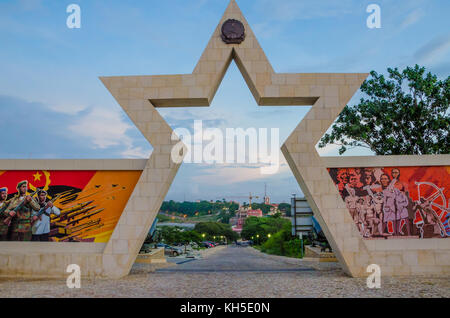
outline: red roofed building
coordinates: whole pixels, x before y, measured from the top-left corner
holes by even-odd
[[[230,219],[230,223],[232,224],[232,230],[236,232],[241,233],[246,219],[249,217],[262,217],[263,213],[261,209],[251,210],[253,209],[243,208],[242,207],[236,212],[236,216]]]

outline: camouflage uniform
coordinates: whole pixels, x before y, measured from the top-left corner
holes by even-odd
[[[28,203],[24,204],[17,212],[15,216],[13,217],[10,225],[11,237],[11,241],[31,241],[32,233],[32,223],[31,225],[32,217],[32,211],[39,211],[40,207],[38,203],[33,199]],[[6,211],[8,212],[12,211],[25,199],[26,195],[21,198],[17,195],[12,198]]]
[[[9,205],[10,201],[6,201],[2,203],[1,202],[0,211],[0,241],[7,241],[8,231],[9,227],[4,222],[5,220],[9,215],[6,211]]]

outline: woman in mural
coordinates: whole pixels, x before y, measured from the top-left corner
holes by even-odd
[[[409,202],[408,198],[405,193],[399,190],[396,186],[398,180],[396,179],[390,180],[389,174],[383,174],[380,179],[383,190],[384,201],[383,204],[384,219],[385,225],[388,230],[388,233],[397,236],[404,235],[403,228],[406,224],[407,230],[407,236],[411,233],[408,219],[409,217],[408,208]]]
[[[400,180],[400,170],[397,168],[393,168],[391,172],[391,175],[393,180],[395,179],[396,181],[394,186],[400,191],[406,194],[408,194],[408,185]]]

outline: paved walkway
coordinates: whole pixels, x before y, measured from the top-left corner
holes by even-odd
[[[189,298],[206,297],[351,297],[450,297],[450,281],[449,277],[437,278],[416,277],[412,278],[382,278],[382,288],[375,290],[367,289],[365,278],[350,278],[343,273],[338,264],[305,262],[301,260],[263,254],[251,248],[229,247],[212,251],[202,259],[183,262],[180,258],[180,264],[157,270],[137,264],[136,263],[130,275],[120,280],[83,280],[81,290],[68,290],[64,280],[0,280],[0,296],[5,297],[185,297]]]
[[[308,271],[314,271],[312,267],[297,264],[289,262],[289,258],[284,258],[278,259],[266,254],[261,253],[253,248],[237,247],[219,247],[207,250],[207,254],[203,258],[197,259],[191,259],[179,258],[171,260],[176,262],[177,266],[157,270],[157,272],[196,273],[223,272],[235,273],[244,272],[285,272]]]

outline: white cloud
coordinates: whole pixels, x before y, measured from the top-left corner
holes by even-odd
[[[142,158],[143,160],[144,158],[146,159],[150,157],[151,151],[147,151],[143,149],[141,148],[143,147],[130,147],[121,153],[121,155],[125,158],[129,158],[138,159]]]
[[[440,62],[446,56],[450,49],[450,34],[446,34],[448,35],[435,38],[423,46],[415,53],[415,57],[418,59],[420,64],[434,65]]]
[[[417,9],[409,13],[404,20],[401,25],[401,29],[404,29],[418,22],[425,14],[424,10],[420,8]]]
[[[75,115],[80,112],[88,108],[86,106],[78,104],[60,103],[62,104],[56,104],[48,106],[51,110],[57,112],[69,115]]]
[[[229,184],[233,184],[241,182],[246,182],[255,180],[259,180],[271,178],[279,178],[290,174],[291,172],[289,167],[283,155],[280,152],[279,161],[279,167],[277,172],[273,174],[261,174],[261,167],[268,166],[262,163],[252,164],[231,164],[209,165],[205,163],[195,165],[200,165],[207,168],[199,170],[199,174],[191,178],[193,183],[197,182],[213,186],[217,185],[217,180],[220,180],[220,185]]]
[[[205,184],[216,185],[218,179],[222,185],[227,184],[233,184],[241,182],[246,182],[256,180],[260,180],[269,178],[273,176],[279,176],[282,174],[290,173],[290,168],[286,165],[280,165],[279,171],[273,175],[261,174],[261,170],[258,168],[263,165],[258,165],[257,169],[254,165],[241,165],[237,166],[223,165],[218,166],[213,166],[210,168],[203,170],[203,175],[194,176],[192,179],[193,182],[197,182]]]
[[[82,137],[84,137],[90,140],[94,149],[103,149],[114,146],[125,145],[129,150],[132,146],[132,141],[130,137],[126,135],[128,129],[132,128],[132,126],[124,122],[120,112],[98,108],[95,108],[78,119],[76,123],[68,127],[70,131]]]

